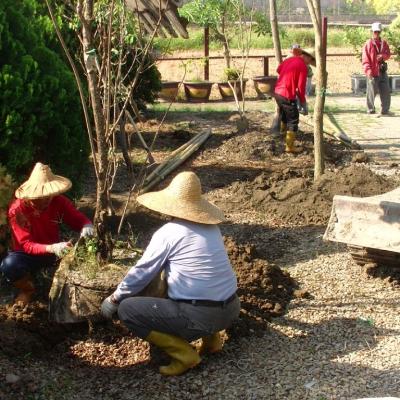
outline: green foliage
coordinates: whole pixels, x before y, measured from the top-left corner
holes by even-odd
[[[146,44],[138,35],[138,28],[134,14],[125,12],[125,2],[122,0],[115,0],[113,16],[111,23],[112,27],[111,42],[111,63],[117,66],[120,60],[122,64],[123,85],[127,88],[136,75],[138,67],[143,58],[142,50]],[[161,88],[161,76],[156,66],[155,66],[153,57],[149,54],[144,61],[144,68],[140,76],[132,95],[139,107],[144,109],[146,103],[154,103]],[[104,39],[108,31],[110,8],[110,2],[107,0],[100,0],[95,3],[94,15],[95,19],[93,23],[96,34],[94,38],[96,45],[98,54],[103,54],[107,51],[104,47]],[[121,89],[119,96],[122,102],[127,94]],[[113,72],[117,75],[117,70]]]
[[[13,196],[15,188],[15,185],[10,175],[7,173],[6,168],[0,165],[0,261],[8,248],[9,240],[9,232],[7,220],[7,214],[8,206]]]
[[[192,0],[179,8],[179,14],[188,21],[202,27],[209,27],[212,29],[217,29],[220,25],[224,17],[233,11],[230,0]]]
[[[213,38],[218,41],[224,46],[227,63],[227,67],[229,66],[230,54],[230,49],[234,38],[236,42],[235,45],[243,51],[248,45],[246,38],[250,37],[251,30],[254,30],[257,36],[270,36],[271,29],[269,22],[263,14],[252,9],[246,6],[242,0],[192,0],[179,9],[179,14],[189,22],[201,27],[208,27]],[[255,23],[248,26],[246,21],[251,21]]]
[[[161,52],[171,54],[175,51],[200,50],[204,47],[203,29],[198,27],[189,26],[189,39],[176,38],[168,39],[158,38],[155,43],[155,47]],[[284,28],[280,26],[279,30],[282,48],[289,49],[293,43],[298,43],[304,47],[314,47],[314,33],[312,29],[300,28]],[[330,28],[328,35],[328,47],[346,47],[350,44],[345,41],[345,29]],[[270,35],[264,36],[257,36],[257,34],[252,37],[251,44],[251,49],[273,49],[272,37]],[[215,35],[210,34],[210,50],[221,50],[221,43],[216,39]],[[236,34],[230,40],[231,49],[236,49],[240,48],[240,44]]]
[[[313,29],[299,28],[297,29],[293,29],[287,32],[287,36],[285,39],[289,42],[289,46],[288,47],[295,43],[299,43],[302,48],[310,47],[314,47],[315,41],[315,37]]]
[[[370,33],[368,29],[360,27],[349,27],[345,29],[345,42],[352,47],[353,51],[356,53],[357,57],[361,60],[362,52],[362,48],[363,46],[370,36]]]
[[[235,81],[239,79],[240,77],[240,71],[236,68],[225,68],[224,71],[223,81]]]
[[[385,36],[391,49],[391,51],[394,56],[394,60],[398,62],[400,62],[400,13],[392,22],[389,27],[389,29],[385,32]]]
[[[367,4],[374,9],[377,14],[386,14],[395,13],[400,11],[400,2],[397,0],[367,0]]]
[[[74,259],[74,267],[83,271],[87,277],[92,279],[96,277],[100,267],[97,257],[98,245],[97,239],[93,238],[85,238],[85,240],[80,239],[80,241],[77,246],[75,250]]]
[[[3,0],[0,4],[0,158],[11,175],[20,180],[31,171],[33,164],[38,161],[49,164],[57,173],[65,175],[74,181],[76,189],[87,159],[88,149],[86,135],[82,126],[82,114],[78,94],[73,76],[59,55],[48,47],[46,41],[50,27],[48,19],[39,13],[36,0],[23,0],[16,2],[12,0]]]
[[[258,11],[256,11],[253,16],[254,30],[255,33],[258,37],[271,35],[271,26],[270,22],[266,16],[266,14]],[[282,29],[282,32],[284,32],[284,29]]]

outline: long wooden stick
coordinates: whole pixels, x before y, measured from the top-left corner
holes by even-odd
[[[203,143],[207,140],[211,133],[211,130],[207,130],[209,131],[201,136],[198,142],[194,143],[188,148],[178,155],[172,160],[170,162],[165,168],[160,175],[156,177],[141,190],[141,193],[145,193],[153,187],[158,183],[162,181],[166,176],[180,165],[190,157],[194,152],[198,150]]]
[[[158,167],[147,176],[145,180],[145,184],[148,184],[154,177],[158,175],[163,168],[173,159],[187,148],[193,143],[197,142],[201,136],[202,136],[207,133],[201,132],[203,133],[199,133],[183,145],[181,146],[170,154],[167,159],[162,162]]]

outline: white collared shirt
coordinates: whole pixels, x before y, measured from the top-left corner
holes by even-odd
[[[143,255],[136,265],[130,269],[115,291],[114,296],[118,302],[127,297],[133,296],[146,287],[162,268],[165,268],[168,286],[168,296],[172,299],[189,299],[223,301],[229,298],[237,289],[237,281],[226,252],[221,233],[217,225],[209,225],[196,223],[184,220],[175,220],[166,224],[155,232]]]

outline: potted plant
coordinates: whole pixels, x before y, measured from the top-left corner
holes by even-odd
[[[273,96],[274,90],[278,77],[276,76],[256,76],[252,78],[256,92],[257,92],[257,97],[260,99],[264,99],[269,98]]]
[[[189,80],[185,80],[183,83],[186,97],[189,102],[203,102],[208,101],[212,88],[213,82],[207,81],[201,79],[201,66],[204,65],[204,60],[201,60],[201,62],[194,62],[190,61],[184,65],[187,72],[191,73],[193,65],[195,70],[195,75],[194,79]]]
[[[235,92],[238,100],[242,99],[245,91],[246,83],[247,79],[240,79],[241,75],[239,70],[236,68],[225,68],[223,77],[222,81],[218,82],[218,88],[222,99],[226,101],[230,101],[234,100],[234,92]]]
[[[176,101],[177,96],[178,94],[180,82],[178,81],[161,81],[161,89],[158,95],[159,98],[166,101],[171,102]]]

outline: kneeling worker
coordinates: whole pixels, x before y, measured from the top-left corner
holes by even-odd
[[[119,318],[133,333],[164,350],[172,359],[170,365],[160,367],[160,373],[164,375],[179,375],[200,363],[201,358],[188,342],[202,338],[201,352],[217,352],[223,348],[219,332],[229,327],[234,319],[238,317],[240,309],[240,303],[236,294],[237,281],[226,252],[221,234],[217,224],[224,220],[223,212],[202,197],[200,179],[192,172],[182,172],[175,177],[166,189],[141,195],[137,199],[139,203],[150,209],[175,218],[155,232],[141,259],[129,271],[114,293],[102,302],[102,315],[110,319],[117,310]],[[168,298],[133,297],[148,285],[151,281],[164,268],[168,286]]]
[[[281,119],[281,129],[286,135],[286,152],[293,153],[302,151],[302,149],[295,146],[295,135],[298,130],[299,118],[299,109],[302,114],[307,115],[308,109],[305,95],[308,71],[307,65],[315,65],[315,58],[312,52],[302,50],[301,55],[288,58],[281,63],[277,70],[279,76],[275,88],[275,98],[278,106]],[[300,107],[297,106],[297,98],[299,99]]]
[[[71,244],[70,242],[60,242],[59,229],[59,223],[66,223],[72,230],[81,231],[81,236],[93,236],[93,227],[91,221],[74,207],[70,200],[60,194],[65,192],[73,185],[69,179],[53,174],[49,166],[37,162],[28,180],[19,187],[14,194],[16,198],[11,204],[8,211],[8,217],[12,238],[12,249],[3,260],[0,266],[0,270],[4,275],[7,281],[13,284],[19,291],[15,301],[27,305],[35,291],[32,275],[40,269],[50,267],[55,264],[57,256],[61,257]]]

